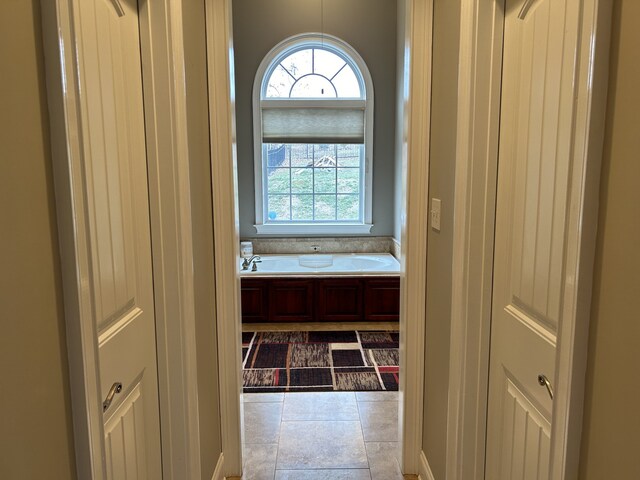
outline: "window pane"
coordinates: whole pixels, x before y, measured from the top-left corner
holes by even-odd
[[[314,153],[314,157],[316,160],[316,165],[318,165],[318,159],[322,159],[324,157],[335,157],[335,145],[331,144],[317,144],[313,146]]]
[[[314,73],[322,75],[329,79],[333,78],[346,63],[342,58],[332,52],[320,49],[314,49]]]
[[[292,88],[290,96],[293,98],[323,98],[327,97],[332,98],[336,98],[336,90],[329,80],[319,75],[309,75],[298,80]]]
[[[267,154],[267,166],[270,167],[289,166],[289,153],[286,144],[266,144]]]
[[[292,193],[313,193],[313,168],[293,168],[291,174],[291,187]]]
[[[332,82],[336,88],[338,93],[338,97],[344,98],[345,97],[349,97],[362,98],[362,94],[360,90],[360,85],[354,72],[350,66],[348,66],[343,69],[333,78]]]
[[[268,168],[267,183],[267,191],[269,194],[276,193],[289,194],[290,190],[290,172],[289,168]]]
[[[292,220],[299,221],[313,221],[313,195],[292,195],[291,199],[292,211]]]
[[[338,193],[358,193],[360,184],[360,168],[338,168],[337,171],[338,180],[337,189]]]
[[[316,195],[315,198],[314,213],[315,211],[315,220],[336,220],[336,195]]]
[[[280,64],[297,79],[304,75],[311,74],[312,72],[312,49],[306,49],[294,53],[285,58]]]
[[[360,221],[360,199],[358,195],[337,195],[337,208],[338,212],[337,217],[338,220],[349,220]]]
[[[290,197],[287,195],[269,195],[268,197],[267,214],[268,220],[273,221],[290,221]]]
[[[267,166],[267,183],[265,187],[265,201],[268,206],[268,218],[264,221],[283,222],[297,221],[301,222],[362,221],[362,202],[361,193],[364,171],[360,166],[362,145],[332,144],[266,144],[267,160],[272,164],[283,163],[278,166]]]
[[[343,167],[359,167],[361,159],[361,152],[364,145],[352,144],[346,144],[344,145],[338,145],[337,152],[337,162],[338,166]]]
[[[291,87],[293,86],[295,79],[280,65],[278,65],[269,79],[266,91],[266,97],[277,97],[288,98],[290,93]]]
[[[288,148],[290,149],[291,163],[292,166],[306,167],[311,166],[311,156],[312,146],[307,144],[287,144]]]
[[[315,168],[314,175],[314,187],[315,193],[336,193],[336,168]]]

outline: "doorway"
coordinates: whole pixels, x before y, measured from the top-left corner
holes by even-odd
[[[232,1],[240,240],[253,245],[240,272],[243,357],[244,452],[261,452],[256,458],[271,454],[277,477],[302,469],[352,469],[376,476],[371,455],[372,441],[385,441],[388,449],[396,451],[398,415],[397,393],[398,377],[399,262],[391,255],[394,208],[395,137],[397,27],[395,2],[354,0],[347,2],[328,0],[298,4],[240,0]],[[274,115],[285,115],[307,115],[315,129],[298,133],[298,126],[275,124]],[[314,237],[314,230],[338,234],[371,230],[369,237]],[[327,128],[319,113],[331,112],[338,130]],[[364,401],[366,390],[377,390],[376,402]],[[248,456],[244,471],[250,476],[253,457]],[[264,239],[265,232],[281,232],[279,237]],[[373,263],[370,273],[361,272],[367,262]],[[362,125],[352,122],[351,115],[363,118]],[[377,454],[396,459],[393,451]],[[376,432],[372,432],[371,421],[378,420]],[[343,130],[357,127],[346,137]],[[368,10],[366,17],[356,14]]]
[[[407,121],[408,111],[403,110],[401,123],[411,125],[411,132],[404,131],[400,141],[407,188],[401,201],[407,207],[401,216],[401,247],[403,254],[413,254],[413,263],[401,267],[402,290],[400,332],[406,334],[400,348],[405,348],[410,361],[401,359],[400,382],[406,388],[400,394],[402,406],[399,410],[399,437],[402,441],[404,453],[401,457],[405,472],[417,472],[421,435],[422,375],[420,367],[424,337],[424,305],[419,302],[405,303],[407,299],[424,291],[424,242],[426,226],[424,204],[414,199],[426,197],[428,136],[424,135],[428,125],[428,88],[429,72],[427,67],[430,37],[430,2],[404,3],[404,38],[398,43],[403,59],[408,60],[407,52],[413,44],[411,35],[417,35],[415,63],[418,67],[412,85],[418,85],[415,95],[405,89],[398,94],[405,106],[408,102],[408,96],[413,96],[411,121]],[[207,10],[209,39],[210,92],[217,92],[212,98],[211,120],[213,136],[233,132],[229,99],[223,94],[230,88],[229,67],[233,62],[225,45],[230,45],[231,5],[224,2],[209,2]],[[242,444],[239,433],[233,426],[240,424],[241,413],[235,393],[240,391],[239,367],[233,359],[240,358],[241,332],[239,321],[219,325],[221,380],[223,384],[236,386],[223,393],[222,415],[229,427],[223,435],[225,448],[225,471],[232,473],[240,471],[239,449]],[[238,224],[232,211],[213,211],[216,229],[217,286],[223,293],[218,292],[218,318],[240,319],[239,283],[237,278],[240,234],[230,241],[229,232],[238,231]],[[217,141],[213,146],[214,205],[233,204],[236,212],[240,211],[234,190],[230,188],[236,180],[232,165],[217,162],[215,158],[231,158],[233,148]],[[423,160],[410,165],[405,162],[410,152]],[[233,107],[239,103],[238,92],[234,87]],[[253,177],[253,168],[249,167],[248,177],[250,185]],[[403,88],[407,87],[409,82],[403,82]]]

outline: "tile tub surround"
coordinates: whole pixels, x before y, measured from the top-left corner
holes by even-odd
[[[399,444],[397,440],[398,392],[313,392],[315,393],[243,394],[244,408],[250,405],[252,414],[247,418],[245,412],[244,479],[297,480],[402,480],[399,464]],[[274,443],[259,443],[273,438],[274,423],[280,423],[280,435]],[[258,418],[253,414],[261,410],[267,418]],[[372,415],[379,417],[372,423]],[[370,432],[371,428],[378,431]]]
[[[304,238],[291,238],[243,238],[242,241],[251,241],[253,244],[253,250],[254,254],[305,254],[314,252],[314,245],[319,247],[319,253],[394,253],[392,237],[326,237]]]

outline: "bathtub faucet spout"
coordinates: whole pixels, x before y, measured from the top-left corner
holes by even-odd
[[[258,255],[253,255],[249,258],[245,258],[243,261],[242,266],[242,270],[248,270],[248,269],[252,262],[253,261],[255,268],[255,264],[261,262],[260,256]],[[254,269],[254,271],[256,270],[258,269]]]

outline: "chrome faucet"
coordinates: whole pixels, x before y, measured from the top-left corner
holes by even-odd
[[[243,261],[242,266],[242,270],[248,270],[252,262],[253,262],[253,266],[252,271],[257,271],[257,268],[256,263],[260,263],[261,261],[260,256],[258,255],[253,255],[249,258],[245,258]]]

